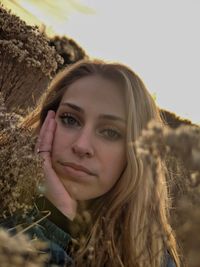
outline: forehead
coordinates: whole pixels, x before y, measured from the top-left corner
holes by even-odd
[[[64,94],[61,102],[70,101],[86,108],[92,106],[96,106],[96,109],[99,108],[116,112],[120,113],[125,115],[125,90],[115,82],[106,78],[104,78],[99,75],[92,75],[79,79],[70,85]]]

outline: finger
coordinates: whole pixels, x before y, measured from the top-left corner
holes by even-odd
[[[42,139],[45,133],[48,126],[49,122],[52,118],[55,118],[55,112],[51,110],[49,110],[45,119],[44,123],[42,125],[39,135],[39,139]]]
[[[75,215],[76,207],[76,201],[72,199],[60,180],[57,176],[58,175],[53,174],[53,169],[47,167],[47,165],[47,164],[44,165],[48,168],[46,170],[47,175],[48,175],[45,180],[45,186],[46,190],[45,191],[45,195],[49,201],[50,201],[66,216],[71,219],[73,219]]]
[[[51,111],[48,111],[47,117],[46,117],[44,122],[40,130],[40,131],[36,145],[35,149],[36,153],[39,148],[40,148],[40,144],[43,140],[45,134],[47,130],[49,123],[49,121],[53,118],[55,118],[55,112],[50,110]]]
[[[44,133],[41,141],[39,147],[40,153],[45,160],[46,157],[50,157],[50,155],[52,150],[52,146],[55,133],[56,127],[56,123],[55,119],[50,118],[48,125],[45,132]]]
[[[75,200],[73,200],[60,180],[57,175],[53,168],[52,167],[51,160],[50,156],[48,159],[48,156],[44,162],[44,163],[45,183],[45,189],[44,193],[47,199],[53,203],[61,212],[71,220],[75,217],[76,211],[76,206],[77,204]]]

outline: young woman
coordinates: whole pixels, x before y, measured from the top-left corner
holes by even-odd
[[[134,143],[147,125],[149,121],[153,119],[162,123],[158,109],[142,81],[133,71],[124,65],[108,63],[97,60],[79,62],[59,73],[50,86],[39,110],[35,111],[25,122],[32,126],[40,120],[35,126],[39,136],[37,146],[37,151],[44,160],[45,186],[44,194],[49,206],[54,206],[51,217],[56,213],[69,225],[76,221],[77,212],[84,205],[92,217],[85,233],[85,240],[78,249],[74,249],[71,256],[76,266],[115,267],[119,266],[130,267],[165,267],[180,266],[176,248],[176,243],[168,219],[168,198],[164,170],[161,169],[157,182],[153,179],[145,163],[136,154]],[[73,236],[69,229],[68,234]]]

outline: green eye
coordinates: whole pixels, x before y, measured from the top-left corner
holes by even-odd
[[[76,127],[78,126],[79,128],[80,124],[80,123],[76,117],[69,113],[65,113],[59,116],[61,120],[62,123],[67,126],[72,127]]]
[[[107,138],[108,139],[113,140],[117,140],[121,138],[121,134],[117,131],[113,129],[105,129],[101,131],[101,134]]]

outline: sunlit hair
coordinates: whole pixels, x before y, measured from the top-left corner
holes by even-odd
[[[93,220],[93,224],[88,235],[87,241],[81,250],[75,255],[76,266],[85,266],[82,259],[86,259],[88,251],[93,247],[93,253],[89,260],[88,266],[103,267],[101,266],[115,267],[119,266],[130,267],[161,267],[168,252],[173,257],[177,265],[180,266],[176,250],[176,244],[171,227],[168,222],[169,212],[169,203],[167,186],[165,178],[165,173],[163,162],[159,161],[159,172],[156,179],[153,178],[152,172],[144,161],[138,157],[133,144],[140,135],[143,129],[145,129],[149,121],[153,119],[162,123],[159,112],[152,97],[139,77],[130,69],[126,66],[116,63],[108,63],[97,60],[83,60],[67,68],[56,76],[42,101],[42,105],[25,122],[30,126],[39,121],[39,128],[46,118],[48,110],[57,110],[64,93],[71,84],[79,79],[93,75],[98,75],[115,83],[124,91],[126,101],[127,113],[127,139],[126,143],[127,159],[127,166],[120,178],[111,190],[104,195],[92,201],[91,210]]]

